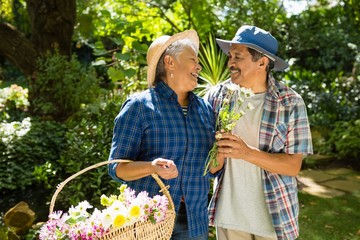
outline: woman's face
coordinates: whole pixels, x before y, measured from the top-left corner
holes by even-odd
[[[168,79],[170,88],[171,87],[177,92],[188,92],[193,90],[197,86],[198,82],[198,75],[201,69],[199,62],[198,57],[195,51],[189,45],[182,50],[177,57],[173,59],[174,61],[173,76]]]

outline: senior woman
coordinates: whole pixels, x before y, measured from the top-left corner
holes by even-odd
[[[132,95],[124,103],[119,113],[115,119],[115,123],[111,149],[109,160],[120,159],[127,159],[133,161],[128,163],[115,163],[109,164],[109,173],[112,178],[119,181],[125,181],[129,187],[137,191],[147,191],[151,197],[159,193],[159,187],[150,174],[157,173],[166,185],[170,186],[169,191],[176,209],[176,218],[174,230],[171,239],[199,239],[197,240],[208,239],[208,213],[207,208],[209,187],[209,176],[202,176],[207,155],[212,146],[214,139],[214,117],[210,106],[192,92],[197,85],[198,75],[201,69],[198,59],[199,40],[196,31],[188,30],[171,36],[164,35],[158,38],[151,44],[147,53],[147,59],[148,67],[147,78],[149,89],[143,92]]]

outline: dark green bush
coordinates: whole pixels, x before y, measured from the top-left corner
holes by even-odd
[[[51,121],[39,121],[39,119],[34,119],[26,118],[21,122],[1,123],[0,130],[0,152],[2,153],[0,156],[0,190],[23,189],[31,185],[37,181],[33,173],[35,167],[42,165],[45,161],[54,162],[59,158],[61,150],[64,144],[65,134],[64,128],[61,124]]]
[[[311,126],[325,126],[331,129],[335,128],[334,123],[338,121],[348,121],[360,118],[360,97],[360,77],[346,77],[341,75],[343,74],[332,71],[325,72],[326,73],[292,69],[291,71],[286,72],[285,79],[290,86],[302,96],[307,106],[308,113]]]
[[[95,70],[91,67],[88,68],[82,65],[77,59],[75,55],[72,56],[70,60],[56,53],[53,55],[48,55],[38,61],[38,71],[35,80],[30,81],[29,86],[29,100],[31,104],[31,108],[32,114],[61,121],[65,121],[68,117],[80,110],[82,104],[93,103],[99,95],[100,88],[99,88]]]
[[[108,159],[111,144],[113,129],[113,121],[118,112],[123,101],[121,97],[117,99],[104,100],[101,104],[94,104],[89,106],[78,113],[66,123],[68,130],[66,134],[67,147],[62,153],[58,162],[63,171],[63,175],[59,177],[59,175],[54,176],[54,180],[59,183],[68,177],[92,165]],[[117,193],[117,184],[109,177],[106,165],[82,174],[67,184],[60,193],[57,200],[63,208],[67,208],[71,204],[76,204],[80,201],[87,200],[95,206],[100,203],[100,196],[103,194],[112,194]]]
[[[332,147],[331,151],[330,153],[336,156],[341,159],[347,159],[345,158],[354,159],[360,159],[360,120],[346,121],[342,121],[336,122],[335,127],[331,133],[327,144]]]

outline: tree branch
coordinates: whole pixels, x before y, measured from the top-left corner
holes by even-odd
[[[176,25],[176,24],[171,21],[172,20],[168,18],[163,10],[161,6],[154,3],[150,3],[150,6],[152,6],[158,9],[161,17],[163,17],[173,28],[174,29],[178,30],[176,31],[181,31]]]
[[[0,22],[0,55],[4,56],[7,59],[11,62],[17,67],[26,75],[31,75],[35,71],[37,54],[31,41],[26,38],[23,33],[19,31],[14,27],[8,23]]]

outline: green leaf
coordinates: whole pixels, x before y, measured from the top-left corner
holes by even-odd
[[[115,56],[118,60],[119,59],[126,61],[130,59],[131,58],[131,54],[129,53],[116,53]]]
[[[112,67],[110,67],[107,72],[109,76],[113,82],[116,82],[120,80],[123,80],[125,76],[124,77],[124,73],[120,70],[116,69]]]
[[[93,61],[92,66],[99,66],[106,65],[106,62],[103,60],[98,60],[94,62]]]
[[[111,13],[107,10],[103,10],[105,9],[101,10],[100,11],[100,12],[102,16],[102,17],[109,18],[110,20],[111,16]]]
[[[148,49],[148,46],[145,44],[141,44],[138,42],[135,41],[132,43],[132,47],[140,53],[142,54],[146,54]]]
[[[136,70],[131,68],[129,69],[125,69],[124,72],[125,76],[129,78],[133,77],[136,73]]]
[[[218,49],[214,36],[210,34],[206,43],[201,45],[201,48],[199,54],[199,60],[202,66],[202,70],[199,75],[203,78],[199,84],[196,90],[200,96],[204,95],[210,87],[214,86],[230,77],[230,73],[227,67],[227,61],[228,59],[226,55]]]
[[[120,46],[124,45],[124,39],[123,41],[122,37],[114,38],[116,37],[111,37],[110,39],[116,44]]]

